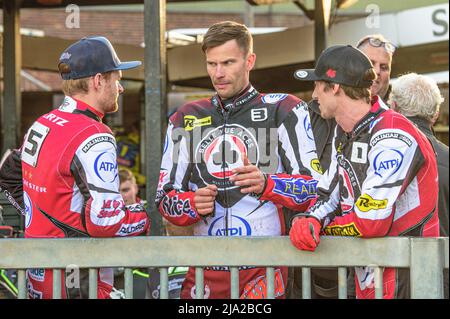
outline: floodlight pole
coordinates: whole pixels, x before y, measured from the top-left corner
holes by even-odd
[[[3,70],[4,74],[3,79],[3,103],[1,103],[1,128],[2,148],[0,156],[8,149],[17,148],[19,145],[21,130],[21,109],[20,73],[22,65],[21,40],[20,29],[20,6],[21,0],[12,0],[8,1],[3,1],[3,23],[4,27],[3,34]]]
[[[321,53],[327,46],[328,35],[329,21],[330,12],[331,0],[315,0],[315,10],[314,14],[315,32],[315,60],[316,62]]]
[[[163,141],[166,129],[167,123],[166,82],[166,44],[165,35],[166,13],[166,0],[144,0],[144,30],[145,48],[144,57],[145,79],[145,134],[143,142],[145,147],[146,198],[148,205],[149,216],[151,219],[151,235],[162,235],[162,219],[154,202],[159,178],[159,172],[162,154]]]

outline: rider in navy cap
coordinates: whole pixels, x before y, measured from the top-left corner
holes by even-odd
[[[66,80],[83,78],[92,76],[98,73],[104,73],[112,71],[130,69],[141,65],[140,61],[121,62],[109,40],[107,38],[100,36],[94,37],[86,37],[68,47],[61,55],[58,66],[62,79]]]

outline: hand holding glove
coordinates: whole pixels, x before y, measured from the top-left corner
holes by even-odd
[[[301,217],[295,219],[290,231],[289,235],[292,243],[297,249],[302,250],[314,251],[320,242],[320,238],[319,234],[321,229],[321,224],[316,218],[312,217]]]

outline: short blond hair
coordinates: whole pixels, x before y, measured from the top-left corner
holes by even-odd
[[[132,171],[126,168],[120,168],[119,171],[119,178],[120,184],[125,183],[123,182],[129,181],[134,184],[136,184],[136,179]]]
[[[63,93],[67,96],[72,96],[78,94],[87,94],[89,91],[89,81],[91,77],[87,77],[85,78],[75,79],[63,80],[62,85],[62,89]],[[110,72],[102,73],[102,75],[107,81],[110,78],[113,71]]]

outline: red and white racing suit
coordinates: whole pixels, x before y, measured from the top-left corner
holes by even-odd
[[[194,224],[194,234],[206,236],[279,236],[285,234],[285,228],[282,207],[274,204],[278,197],[296,199],[296,210],[307,209],[310,199],[316,197],[316,180],[312,180],[310,176],[319,176],[319,166],[306,103],[291,95],[283,94],[260,94],[250,85],[236,98],[228,103],[224,102],[216,95],[209,99],[198,100],[184,105],[170,118],[165,142],[156,201],[157,206],[162,216],[172,223],[181,226]],[[271,199],[241,193],[240,188],[229,181],[231,170],[243,165],[243,154],[264,173],[281,173],[268,177],[268,184],[278,183],[279,187],[272,187],[276,192],[270,192]],[[244,264],[239,271],[240,298],[267,298],[265,268],[246,267]],[[228,267],[207,267],[204,272],[205,298],[230,298],[230,273]],[[197,189],[209,184],[215,184],[218,189],[214,214],[202,218],[195,209],[194,194]],[[287,278],[287,267],[278,267],[275,271],[275,297],[284,298]],[[195,298],[195,269],[191,267],[183,284],[181,298]]]
[[[439,236],[439,226],[437,202],[438,186],[437,166],[434,152],[427,138],[409,121],[403,116],[387,108],[379,98],[375,96],[370,112],[357,124],[352,132],[347,134],[338,126],[335,132],[331,165],[317,186],[318,198],[316,204],[309,209],[310,214],[321,221],[323,234],[334,236],[377,237],[390,236],[409,236],[432,237]],[[383,298],[407,298],[409,294],[409,280],[407,271],[385,268],[383,274]],[[374,298],[374,267],[355,267],[355,277],[357,298]]]
[[[23,200],[26,212],[25,223],[25,238],[103,237],[117,237],[138,235],[148,230],[150,222],[143,206],[138,204],[126,206],[119,192],[119,182],[116,158],[116,143],[111,131],[107,126],[101,123],[102,115],[87,104],[66,96],[63,104],[58,108],[38,118],[28,130],[21,150],[23,189]],[[52,298],[52,271],[45,269],[32,269],[27,271],[28,283],[28,291],[31,298]],[[108,298],[112,287],[113,279],[112,269],[100,269],[98,279],[98,298]],[[62,271],[62,298],[87,297],[83,289],[70,289],[64,286],[64,271]]]

